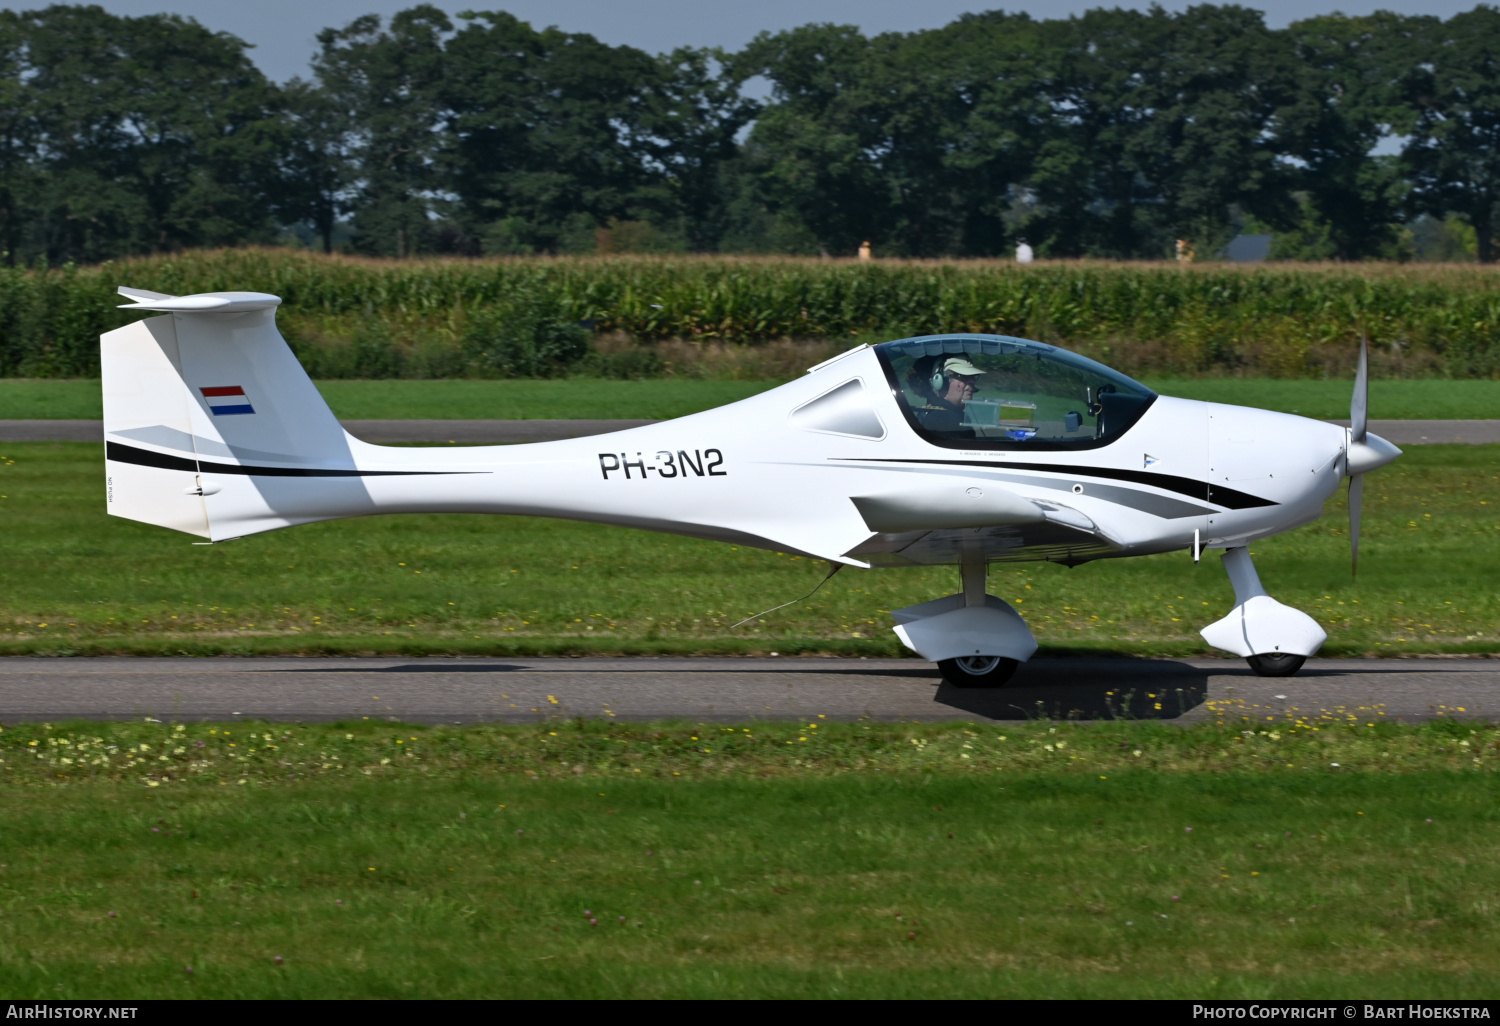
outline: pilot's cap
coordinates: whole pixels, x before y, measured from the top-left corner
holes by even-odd
[[[950,357],[941,364],[939,371],[946,376],[978,376],[987,372],[975,366],[963,357]]]

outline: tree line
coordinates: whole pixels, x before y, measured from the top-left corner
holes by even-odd
[[[937,30],[866,36],[853,27],[819,24],[761,35],[738,52],[685,48],[658,55],[551,28],[537,29],[500,10],[451,16],[429,4],[324,30],[307,78],[277,85],[258,72],[243,41],[179,16],[119,17],[95,6],[62,5],[0,14],[0,248],[9,264],[85,262],[198,247],[299,240],[316,248],[390,256],[662,251],[850,255],[867,240],[879,255],[997,257],[1025,240],[1043,257],[1169,258],[1179,240],[1206,257],[1239,232],[1275,234],[1272,256],[1309,259],[1399,259],[1411,254],[1415,232],[1438,233],[1453,254],[1493,261],[1500,185],[1500,10],[1482,5],[1448,19],[1391,14],[1313,17],[1274,31],[1249,7],[1201,5],[1182,12],[1101,10],[1052,21],[998,11],[966,15]]]

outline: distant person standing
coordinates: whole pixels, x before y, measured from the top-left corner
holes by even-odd
[[[1021,240],[1016,247],[1016,261],[1020,264],[1029,264],[1033,262],[1034,258],[1034,252],[1031,246],[1025,241]]]
[[[858,259],[861,261],[868,261],[872,260],[872,251],[871,244],[868,240],[861,243],[858,252]]]

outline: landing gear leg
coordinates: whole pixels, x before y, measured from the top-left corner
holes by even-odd
[[[989,655],[974,655],[941,660],[937,664],[944,678],[957,688],[993,688],[1003,686],[1015,672],[1020,663],[1015,659]],[[964,551],[961,566],[962,592],[964,607],[984,607],[986,603],[987,564],[979,550]]]
[[[968,548],[963,552],[960,569],[962,591],[965,607],[983,607],[985,602],[987,575],[987,564],[981,550]]]
[[[895,632],[904,645],[923,658],[936,663],[945,679],[954,686],[965,688],[994,688],[1006,683],[1020,663],[1030,659],[1037,649],[1037,642],[1016,610],[999,598],[985,593],[987,567],[983,552],[977,544],[961,553],[962,592],[894,611]]]
[[[1246,546],[1226,550],[1222,560],[1235,591],[1236,605],[1227,617],[1203,629],[1200,633],[1209,644],[1245,658],[1259,676],[1282,677],[1294,675],[1326,639],[1326,634],[1316,622],[1306,614],[1278,602],[1265,593]]]

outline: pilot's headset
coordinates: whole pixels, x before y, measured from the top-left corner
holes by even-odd
[[[923,356],[914,361],[907,375],[907,383],[914,392],[921,393],[928,389],[932,395],[938,394],[944,377],[939,369],[942,360],[939,356]]]
[[[976,377],[984,372],[963,357],[948,357],[935,366],[930,380],[930,384],[934,395],[943,396],[946,392],[947,378],[954,376],[972,376]]]

